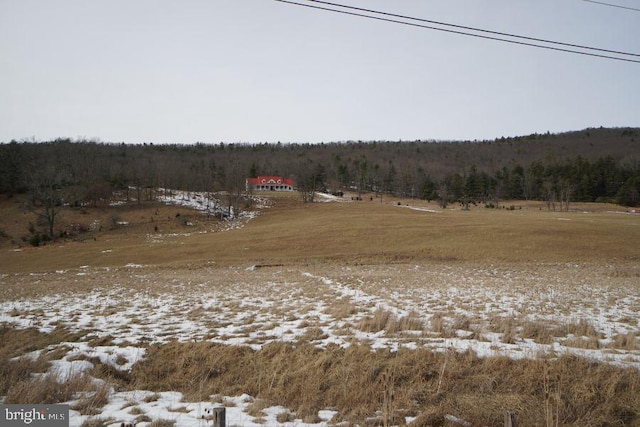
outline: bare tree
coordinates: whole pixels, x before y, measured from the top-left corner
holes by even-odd
[[[448,205],[449,201],[449,190],[447,185],[445,182],[441,182],[437,190],[438,202],[441,207],[441,208],[445,209]]]
[[[30,189],[31,197],[29,203],[29,208],[38,215],[38,223],[45,226],[49,238],[55,239],[55,226],[65,203],[60,174],[52,166],[36,169],[30,178]]]
[[[220,197],[225,204],[227,211],[227,216],[230,218],[237,218],[241,213],[244,207],[251,201],[246,195],[246,175],[238,163],[232,163],[227,169],[224,175],[223,191],[219,192]]]
[[[310,159],[308,159],[299,165],[299,169],[296,180],[297,186],[302,196],[303,203],[312,203],[315,198],[315,193],[318,191],[324,191],[325,187],[325,175],[326,175],[324,167],[319,163],[314,164]]]
[[[573,185],[567,180],[563,180],[560,186],[559,194],[561,203],[561,210],[569,211],[569,207],[571,199],[573,195]]]
[[[557,189],[555,185],[549,181],[545,181],[543,185],[544,191],[545,200],[547,204],[548,210],[552,211],[556,211],[556,204],[558,201],[558,194]]]

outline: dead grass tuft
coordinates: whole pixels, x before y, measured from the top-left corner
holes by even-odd
[[[82,423],[80,427],[105,427],[113,423],[113,420],[109,419],[97,418],[89,418],[82,422]]]
[[[139,415],[144,414],[144,412],[140,407],[136,406],[134,406],[129,410],[129,414],[134,415]]]
[[[83,415],[96,415],[101,413],[101,408],[108,403],[111,390],[111,386],[105,382],[100,386],[96,386],[96,391],[85,393],[85,396],[80,399],[79,402],[72,406],[71,409],[78,411]]]
[[[326,309],[325,312],[333,317],[337,320],[341,320],[349,317],[358,313],[357,307],[349,300],[341,299],[337,300]]]
[[[612,338],[612,342],[606,346],[609,348],[631,351],[638,349],[638,343],[636,333],[630,332],[626,334],[617,334]]]
[[[263,417],[266,415],[263,411],[271,406],[272,406],[267,400],[261,399],[256,399],[247,406],[245,412],[249,415],[256,418]]]
[[[161,395],[157,393],[154,393],[147,396],[142,400],[146,403],[148,403],[158,401],[161,397]]]
[[[365,318],[360,321],[357,328],[364,332],[369,332],[374,333],[382,331],[386,328],[390,320],[393,316],[392,313],[381,308],[377,308],[373,315]]]
[[[76,393],[90,393],[97,396],[95,404],[104,404],[104,393],[109,393],[96,386],[91,377],[85,374],[79,374],[68,379],[60,384],[52,375],[42,375],[32,379],[24,379],[10,386],[6,394],[5,403],[38,404],[51,404],[65,402],[73,399]]]
[[[596,330],[594,326],[585,319],[581,319],[576,322],[569,323],[560,327],[559,330],[560,336],[573,335],[577,337],[584,337],[601,339],[604,336]]]
[[[322,340],[328,338],[328,335],[319,327],[307,327],[304,333],[299,337],[300,342],[311,341],[315,341]]]
[[[141,414],[135,418],[136,424],[144,422],[151,422],[152,420],[149,416],[145,414]]]
[[[587,349],[591,349],[595,350],[600,348],[600,344],[599,340],[595,337],[586,337],[581,336],[577,337],[573,337],[567,338],[562,341],[562,345],[568,347]]]
[[[288,411],[284,411],[277,414],[276,419],[277,422],[282,424],[287,423],[293,422],[295,419],[294,415],[290,412]]]
[[[398,318],[395,316],[390,317],[385,328],[385,332],[389,335],[397,333],[404,331],[423,331],[425,327],[424,323],[420,317],[416,312],[411,312],[405,316]]]
[[[536,343],[541,344],[550,344],[553,342],[553,338],[551,329],[545,324],[541,322],[527,321],[522,325],[522,329],[520,333],[521,338],[526,339],[533,339]]]
[[[65,384],[58,387],[53,379],[40,375],[37,379],[33,379],[33,374],[43,374],[49,367],[49,361],[63,356],[67,351],[62,347],[57,347],[52,351],[46,352],[47,347],[67,341],[76,341],[81,336],[58,328],[48,335],[33,329],[15,329],[2,326],[0,330],[0,395],[7,395],[6,403],[54,403],[52,399],[58,402],[64,401],[64,397],[70,395],[75,386],[84,391],[87,385],[85,380],[76,378],[70,379]],[[38,350],[42,350],[37,358],[22,357],[26,354]],[[12,360],[18,356],[18,360]]]
[[[357,329],[366,332],[376,333],[384,330],[387,335],[392,335],[404,331],[423,331],[425,327],[424,323],[417,313],[412,312],[404,316],[398,317],[389,311],[379,308],[372,315],[364,318],[357,324]]]
[[[24,358],[13,361],[4,360],[0,365],[0,395],[4,395],[13,387],[17,384],[28,382],[34,373],[43,373],[47,370],[49,363],[42,360],[45,358],[39,357],[36,361]]]
[[[441,313],[436,313],[431,317],[429,321],[429,325],[432,331],[443,336],[443,337],[447,335],[446,322],[444,317]]]

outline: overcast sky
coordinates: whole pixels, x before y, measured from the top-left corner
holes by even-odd
[[[621,62],[509,44],[327,12],[265,0],[0,0],[0,142],[29,139],[43,141],[60,137],[97,139],[104,142],[153,143],[284,142],[321,142],[355,140],[472,140],[599,127],[640,126],[640,63]],[[640,54],[640,12],[576,0],[334,0],[339,3],[495,31]],[[640,0],[609,0],[618,5],[640,9]]]

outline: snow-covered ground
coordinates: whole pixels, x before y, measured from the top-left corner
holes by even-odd
[[[145,344],[172,341],[208,341],[233,345],[246,345],[256,349],[274,341],[296,342],[306,340],[321,348],[331,344],[345,346],[365,342],[373,348],[417,348],[473,350],[482,356],[503,355],[515,358],[554,357],[565,353],[574,354],[617,365],[640,368],[640,345],[616,345],[621,337],[639,336],[640,289],[638,272],[631,267],[608,266],[597,268],[581,265],[538,265],[515,269],[495,266],[403,265],[320,268],[269,267],[203,268],[199,270],[161,270],[147,266],[127,264],[119,268],[104,269],[85,266],[72,270],[27,275],[3,276],[1,280],[32,287],[42,283],[67,284],[68,291],[0,302],[0,323],[20,328],[34,327],[46,333],[59,326],[74,331],[92,331],[87,337],[111,337],[111,345],[93,347],[86,343],[62,343],[57,346],[65,349],[66,355],[52,365],[51,373],[62,376],[91,369],[91,361],[77,359],[78,355],[94,357],[119,369],[127,369],[145,356]],[[173,417],[179,426],[201,425],[200,416],[204,403],[182,402],[179,395],[168,390],[148,410],[160,417]],[[142,405],[147,392],[113,393],[101,416],[127,422],[125,406]],[[398,321],[411,318],[410,327],[373,331],[361,325],[381,311]],[[251,426],[254,422],[239,403],[228,412],[229,425]],[[526,329],[528,325],[566,332],[550,334],[547,341],[527,336]],[[496,325],[511,325],[513,339],[505,340],[505,331]],[[72,426],[78,425],[87,417],[72,413]],[[590,336],[578,337],[572,331],[589,331]],[[187,407],[178,413],[170,412],[175,405]],[[306,425],[299,420],[286,425]],[[277,408],[266,412],[273,414],[284,409]],[[583,341],[591,345],[575,345]]]
[[[221,195],[205,192],[192,192],[164,189],[156,189],[156,199],[160,202],[172,205],[182,206],[210,215],[215,215],[223,217],[230,221],[235,222],[239,225],[244,225],[247,221],[256,217],[260,209],[264,209],[269,207],[268,199],[254,196],[250,196],[254,207],[252,210],[245,210],[235,213],[233,207],[225,206],[221,199]]]
[[[0,322],[24,328],[35,327],[44,332],[63,326],[73,331],[92,330],[97,337],[111,336],[116,344],[138,345],[176,341],[206,340],[221,343],[247,345],[257,349],[272,341],[296,342],[310,327],[320,327],[326,336],[314,343],[321,348],[331,343],[346,346],[355,340],[370,343],[373,348],[426,347],[442,350],[448,348],[471,349],[482,355],[501,354],[516,358],[548,354],[573,353],[617,364],[640,367],[640,351],[618,348],[613,345],[616,336],[639,333],[640,291],[635,277],[605,277],[606,270],[596,273],[583,266],[539,266],[537,276],[531,271],[485,268],[402,266],[341,267],[330,272],[307,271],[282,267],[257,269],[251,266],[223,271],[204,269],[200,272],[159,272],[141,265],[128,264],[118,269],[95,269],[85,266],[72,270],[11,278],[29,286],[28,282],[113,282],[106,286],[96,286],[89,292],[71,292],[0,303]],[[597,339],[597,349],[577,348],[564,342],[577,337],[570,334],[557,336],[549,343],[537,343],[534,338],[518,337],[512,344],[503,342],[502,333],[494,331],[496,322],[513,320],[516,333],[529,323],[553,327],[582,324],[598,333],[586,338]],[[377,311],[387,312],[397,319],[410,317],[419,320],[421,328],[390,334],[386,331],[364,332],[357,326]],[[334,314],[338,304],[352,306],[350,313]],[[434,319],[439,319],[445,326],[434,329]]]
[[[260,427],[277,425],[304,426],[318,426],[323,425],[334,416],[335,412],[331,411],[321,411],[318,416],[324,422],[313,424],[305,423],[298,419],[287,423],[278,422],[276,418],[279,414],[289,412],[284,408],[279,406],[269,407],[263,410],[266,415],[256,422],[256,418],[247,414],[248,407],[256,400],[248,395],[221,398],[216,404],[210,401],[189,403],[184,401],[183,394],[176,392],[168,392],[154,393],[146,391],[135,391],[131,392],[122,392],[113,394],[108,405],[104,408],[102,417],[120,421],[126,423],[134,423],[138,413],[153,414],[155,419],[161,419],[175,421],[175,426],[192,427],[204,427],[211,424],[211,416],[209,411],[214,407],[225,405],[226,410],[225,419],[228,426]],[[72,418],[71,427],[78,423]],[[132,413],[134,406],[136,410]]]

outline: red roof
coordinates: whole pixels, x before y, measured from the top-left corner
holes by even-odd
[[[259,176],[256,178],[248,178],[246,183],[253,185],[284,185],[293,186],[293,180],[289,178],[284,178],[280,176]]]

